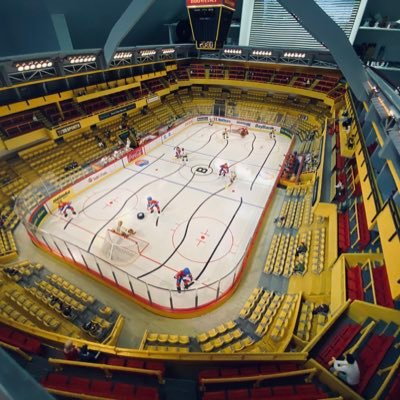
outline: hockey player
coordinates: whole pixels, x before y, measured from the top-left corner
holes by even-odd
[[[227,139],[229,138],[228,134],[228,130],[225,126],[225,128],[223,132],[223,139]]]
[[[227,163],[225,163],[221,165],[220,166],[219,176],[225,176],[228,172],[229,174],[229,167]]]
[[[187,153],[186,153],[184,148],[181,148],[181,158],[183,162],[185,161],[187,162],[188,160]]]
[[[180,147],[178,146],[176,147],[175,148],[175,158],[179,159],[181,156],[181,152],[182,152]]]
[[[157,210],[158,214],[160,214],[160,212],[159,201],[155,200],[151,197],[147,197],[147,210],[151,212],[149,213],[153,213],[155,207]]]
[[[190,285],[193,281],[193,277],[189,268],[187,267],[186,267],[182,270],[178,271],[174,277],[176,280],[176,285],[178,293],[181,293],[181,284],[183,281],[184,288],[185,290],[189,288]]]
[[[236,179],[237,177],[237,176],[234,170],[232,169],[230,172],[230,185],[232,185]]]
[[[71,202],[60,202],[58,205],[58,209],[60,213],[64,215],[65,219],[66,217],[67,219],[68,215],[67,211],[70,210],[74,216],[75,215],[76,215],[75,209],[72,207]]]

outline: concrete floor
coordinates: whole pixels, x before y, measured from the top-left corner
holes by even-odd
[[[258,286],[271,240],[274,228],[273,219],[279,214],[283,201],[285,190],[277,189],[268,214],[266,222],[260,232],[258,243],[248,265],[247,269],[238,288],[229,300],[215,310],[201,317],[181,320],[163,317],[149,312],[120,294],[95,280],[81,273],[34,246],[30,240],[22,224],[18,226],[14,233],[17,246],[20,254],[19,260],[28,259],[32,261],[43,263],[50,271],[61,275],[72,283],[98,298],[105,304],[112,307],[124,316],[125,322],[118,343],[120,347],[134,348],[138,347],[146,329],[152,332],[190,335],[192,336],[212,328],[223,322],[237,318],[240,310],[254,288]]]

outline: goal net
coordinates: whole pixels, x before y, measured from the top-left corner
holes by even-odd
[[[125,265],[129,264],[133,262],[141,255],[148,245],[149,243],[132,235],[127,236],[116,232],[108,228],[103,246],[102,251],[105,257],[111,262],[116,264]]]
[[[247,135],[249,132],[247,127],[239,125],[235,125],[234,124],[230,125],[230,133],[235,134],[237,134],[243,136],[243,137]]]

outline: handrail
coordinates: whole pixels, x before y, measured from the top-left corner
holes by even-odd
[[[18,354],[25,359],[29,361],[33,360],[32,359],[32,357],[18,347],[14,346],[13,346],[2,341],[0,341],[0,347],[2,347],[8,350],[10,350]]]
[[[398,357],[396,361],[391,367],[389,374],[388,374],[375,395],[372,400],[377,400],[381,399],[381,397],[382,393],[386,390],[389,384],[389,383],[400,366],[400,357]]]
[[[257,387],[262,381],[275,379],[291,377],[304,375],[308,375],[312,378],[316,374],[317,370],[315,367],[302,370],[293,371],[277,373],[273,374],[262,374],[247,376],[232,377],[222,378],[200,378],[200,390],[204,390],[206,384],[230,383],[241,382],[246,382],[255,381],[253,386]]]
[[[62,359],[50,358],[48,360],[49,364],[54,365],[57,369],[62,370],[62,366],[81,367],[103,370],[109,379],[112,375],[109,371],[113,371],[128,372],[146,375],[155,376],[160,384],[164,383],[163,375],[162,371],[154,369],[134,368],[132,367],[118,366],[106,364],[101,364],[89,362],[74,361]]]

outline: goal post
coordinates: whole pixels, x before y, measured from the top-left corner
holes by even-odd
[[[111,229],[108,229],[103,243],[102,252],[106,259],[113,263],[121,265],[126,265],[135,261],[144,251],[148,247],[148,242],[132,235],[121,234]]]

